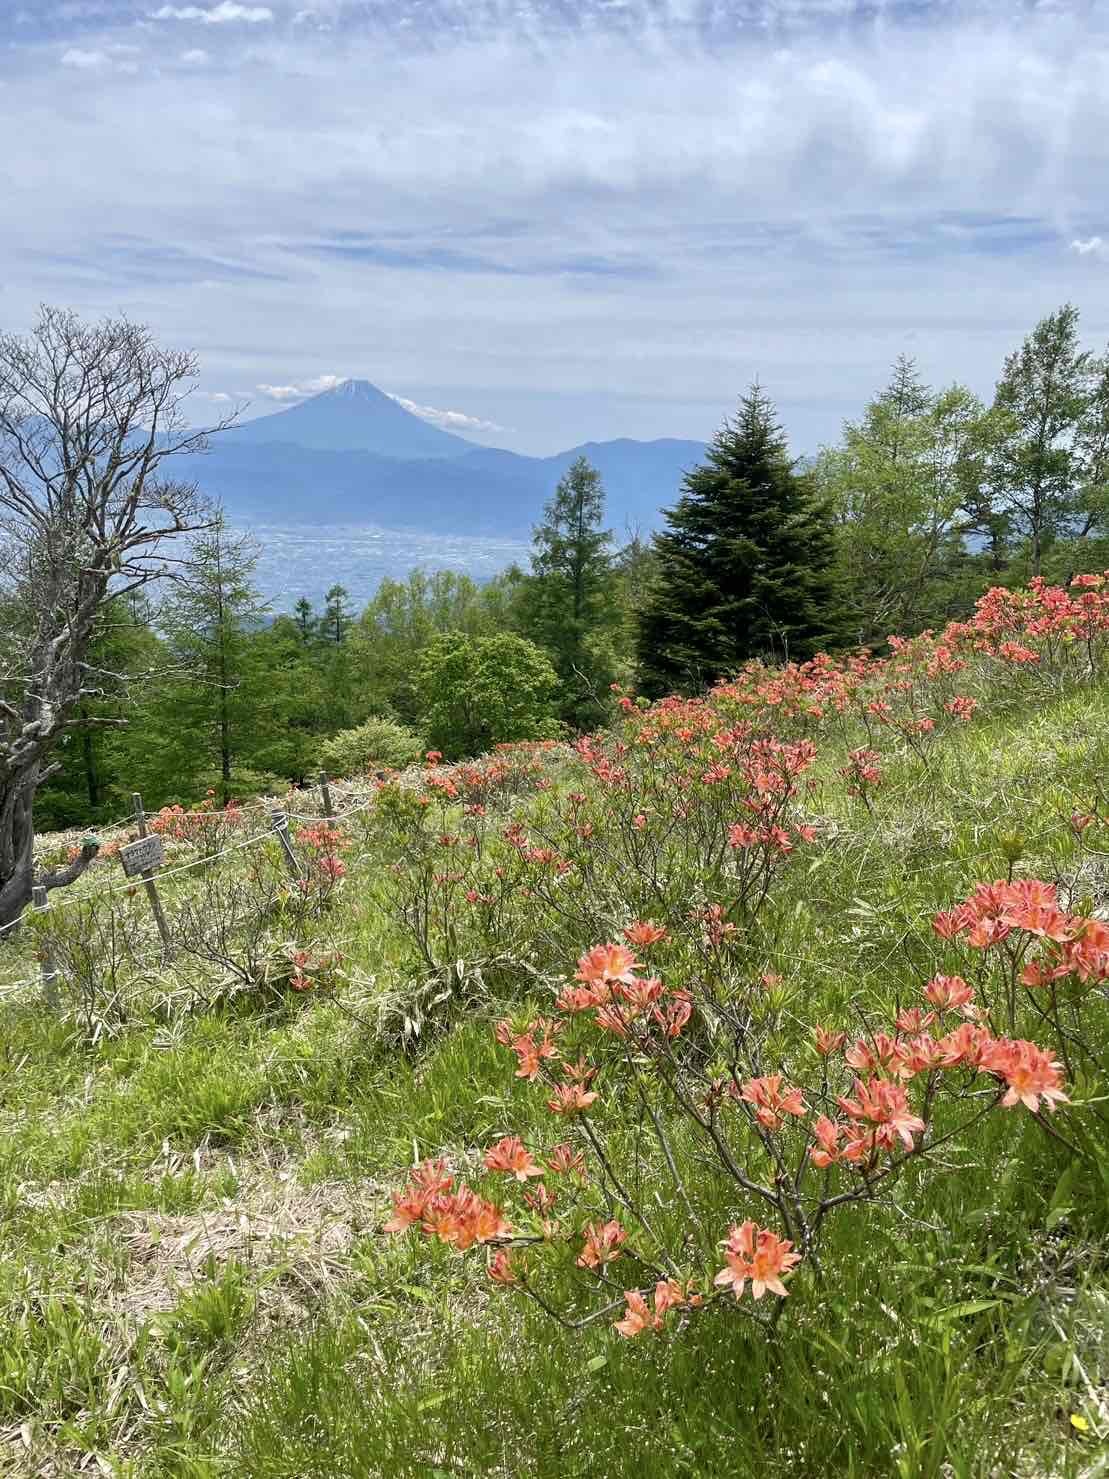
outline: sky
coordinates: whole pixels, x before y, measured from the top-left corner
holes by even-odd
[[[1109,3],[878,3],[874,0],[136,0],[0,0],[0,329],[26,331],[40,301],[66,305],[89,317],[123,313],[200,358],[195,421],[239,405],[245,417],[269,413],[349,375],[369,379],[427,418],[479,441],[538,455],[613,436],[708,438],[754,377],[773,396],[797,453],[813,453],[883,385],[896,355],[909,352],[933,384],[960,380],[988,398],[1004,359],[1041,316],[1068,299],[1080,307],[1084,339],[1100,349],[1109,337]]]

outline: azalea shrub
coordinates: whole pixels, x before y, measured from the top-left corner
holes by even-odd
[[[163,837],[167,843],[180,845],[182,849],[197,852],[202,860],[215,858],[232,842],[238,838],[249,822],[249,815],[235,800],[220,806],[214,790],[209,790],[204,800],[195,807],[187,809],[179,805],[166,806],[148,819],[149,830]]]
[[[951,1158],[988,1115],[1028,1114],[1050,1132],[1056,1111],[1071,1104],[1080,1057],[1093,1058],[1082,1019],[1095,995],[1103,1008],[1109,969],[1109,929],[1099,920],[1062,909],[1055,886],[1031,879],[984,884],[931,922],[936,939],[972,960],[965,973],[937,973],[888,1016],[857,1008],[854,1021],[802,1023],[785,1007],[781,980],[769,972],[744,980],[708,969],[674,983],[648,963],[668,946],[666,927],[644,919],[584,954],[543,1015],[499,1022],[494,1033],[519,1079],[534,1087],[551,1119],[550,1143],[536,1146],[509,1132],[487,1148],[474,1186],[441,1158],[418,1165],[395,1197],[389,1232],[415,1232],[461,1251],[483,1249],[491,1280],[535,1301],[554,1318],[574,1328],[605,1319],[628,1338],[678,1323],[721,1302],[771,1324],[795,1277],[816,1289],[834,1276],[823,1268],[822,1243],[831,1216],[886,1200],[909,1167],[915,1196],[932,1170],[950,1172]],[[1019,1035],[1028,1019],[1039,1027],[1037,1039]]]
[[[1026,591],[993,590],[980,600],[972,619],[907,641],[890,637],[888,657],[862,653],[771,669],[757,662],[696,700],[671,698],[650,706],[617,688],[617,720],[607,729],[568,746],[534,746],[524,764],[503,754],[447,768],[435,752],[418,789],[397,780],[381,787],[369,825],[388,862],[380,900],[411,941],[416,960],[435,973],[466,959],[512,956],[529,968],[552,969],[585,939],[605,938],[627,917],[654,917],[698,951],[707,914],[715,912],[719,929],[746,932],[782,871],[827,844],[828,786],[837,784],[872,810],[890,761],[903,757],[927,765],[946,735],[1027,689],[1095,679],[1103,671],[1109,639],[1109,604],[1103,575],[1077,576],[1069,590],[1034,582]],[[815,762],[825,743],[847,752],[847,763],[823,772]]]
[[[747,721],[722,725],[718,711],[706,701],[670,700],[645,713],[632,705],[622,726],[579,740],[568,760],[564,751],[544,756],[558,768],[559,785],[533,759],[532,796],[509,817],[480,786],[481,774],[466,766],[428,775],[421,793],[396,785],[379,791],[376,819],[392,840],[393,855],[383,886],[387,906],[409,936],[420,959],[433,970],[465,958],[509,954],[545,966],[554,963],[576,939],[605,933],[631,911],[687,922],[691,938],[699,939],[703,920],[713,916],[729,932],[753,920],[794,855],[817,841],[817,830],[805,820],[806,777],[817,751],[810,740],[779,742]]]

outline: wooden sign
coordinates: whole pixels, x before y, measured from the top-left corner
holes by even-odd
[[[129,877],[141,876],[163,865],[165,861],[165,853],[163,839],[158,835],[150,835],[120,848],[119,855],[125,874]]]

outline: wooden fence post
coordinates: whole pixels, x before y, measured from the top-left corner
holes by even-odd
[[[162,941],[164,955],[167,960],[172,954],[172,945],[170,931],[162,907],[155,881],[155,869],[147,868],[140,873]],[[136,823],[140,841],[148,838],[148,832],[141,794],[134,792],[132,797]]]
[[[329,784],[329,777],[327,771],[321,771],[319,781],[322,797],[325,817],[330,820],[335,816]]]
[[[287,814],[282,810],[276,809],[270,812],[273,829],[282,847],[288,869],[292,877],[299,880],[302,875],[289,835]]]
[[[40,935],[39,945],[43,1001],[45,1006],[51,1010],[57,1010],[59,1003],[57,984],[57,969],[52,946],[44,930]],[[35,885],[32,890],[32,903],[36,912],[43,913],[49,909],[48,890],[43,886]]]

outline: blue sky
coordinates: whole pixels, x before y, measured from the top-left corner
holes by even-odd
[[[0,325],[26,329],[40,300],[66,304],[90,316],[123,311],[201,357],[197,420],[238,401],[260,415],[346,376],[362,376],[474,439],[539,453],[612,436],[708,436],[756,374],[777,401],[797,451],[813,451],[881,385],[896,354],[909,351],[934,382],[961,379],[988,396],[1004,356],[1040,316],[1068,298],[1080,307],[1086,340],[1103,347],[1109,332],[1109,4],[887,4],[824,0],[185,0],[0,0],[0,121],[7,144],[0,168]]]

